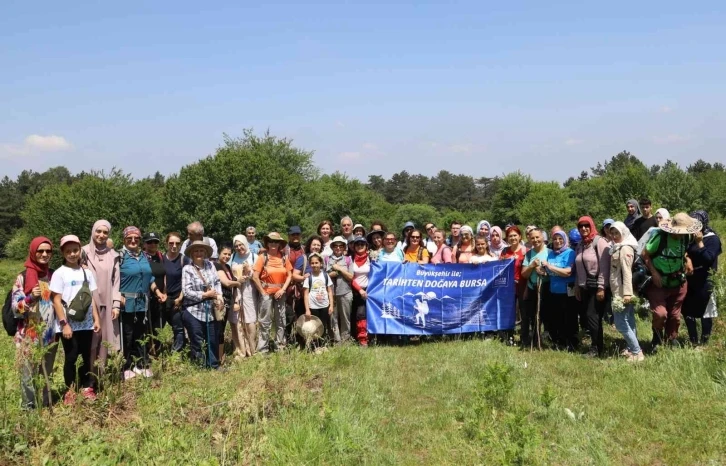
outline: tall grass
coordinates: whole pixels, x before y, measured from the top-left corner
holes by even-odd
[[[201,370],[178,357],[155,363],[155,377],[115,385],[112,380],[94,405],[81,401],[73,407],[57,406],[52,416],[48,411],[24,413],[19,410],[19,388],[12,362],[14,352],[9,338],[0,338],[0,463],[97,464],[557,464],[589,465],[654,464],[726,464],[726,428],[726,390],[724,337],[726,330],[719,322],[712,343],[705,352],[687,348],[662,351],[636,366],[617,358],[593,360],[557,351],[522,352],[493,340],[442,341],[402,347],[339,347],[318,355],[292,351],[235,363],[225,374]],[[612,353],[624,344],[612,329],[607,330]],[[640,320],[641,340],[649,339],[649,322]],[[59,360],[54,383],[59,383]]]

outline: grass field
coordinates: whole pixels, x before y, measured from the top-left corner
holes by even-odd
[[[232,364],[225,373],[203,371],[176,359],[155,362],[155,378],[110,385],[95,404],[56,405],[53,412],[21,412],[12,340],[0,337],[0,464],[425,464],[726,465],[726,366],[723,325],[718,321],[716,339],[703,351],[687,348],[662,351],[636,366],[615,357],[597,360],[555,351],[523,352],[491,340],[449,340],[402,347],[339,347],[318,355],[291,351]],[[0,263],[0,286],[3,299],[20,263]],[[609,328],[607,342],[613,355],[624,344],[615,331]],[[641,341],[650,340],[650,323],[640,321]],[[60,355],[53,383],[60,384]]]

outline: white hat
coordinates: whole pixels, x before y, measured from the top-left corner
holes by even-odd
[[[295,325],[297,334],[305,339],[306,343],[313,339],[322,337],[324,330],[323,322],[318,317],[311,315],[312,316],[301,315],[297,320]]]

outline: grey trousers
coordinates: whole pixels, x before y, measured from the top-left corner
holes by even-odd
[[[271,295],[266,294],[260,297],[259,304],[259,317],[258,315],[259,327],[258,352],[264,353],[269,352],[270,331],[274,320],[275,326],[275,345],[278,350],[285,347],[285,337],[284,335],[286,323],[286,295],[283,295],[280,299],[276,299]]]
[[[56,344],[46,350],[42,364],[34,368],[31,361],[27,360],[23,362],[20,368],[21,395],[22,403],[21,407],[24,409],[33,409],[37,407],[35,383],[38,383],[43,395],[43,405],[47,406],[51,404],[51,395],[47,389],[43,371],[43,365],[49,377],[52,377],[53,369],[57,351],[58,345]],[[42,382],[36,379],[38,376]]]
[[[333,332],[333,337],[336,343],[351,340],[351,318],[353,295],[352,291],[346,294],[334,297],[335,302],[333,314],[331,316],[331,325]]]

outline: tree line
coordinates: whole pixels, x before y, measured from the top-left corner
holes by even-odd
[[[123,226],[135,225],[145,230],[184,232],[188,223],[197,219],[204,224],[208,235],[221,239],[243,232],[246,226],[255,225],[260,232],[285,231],[288,225],[299,224],[305,233],[314,232],[321,219],[337,220],[348,214],[357,222],[368,226],[374,220],[382,221],[396,231],[408,220],[421,224],[430,220],[441,226],[457,220],[474,225],[483,218],[497,224],[573,225],[579,216],[589,214],[598,221],[608,217],[624,218],[626,199],[650,197],[655,207],[664,207],[673,212],[705,208],[714,217],[726,217],[726,167],[720,163],[710,163],[700,160],[684,169],[670,160],[661,165],[647,166],[634,155],[624,151],[563,183],[535,180],[520,171],[493,177],[478,177],[441,171],[436,176],[413,175],[403,170],[387,179],[380,175],[370,176],[367,184],[342,173],[321,174],[313,162],[313,153],[294,146],[291,140],[246,130],[239,139],[226,136],[214,154],[182,168],[167,178],[158,173],[151,177],[136,179],[116,168],[108,172],[84,172],[74,175],[65,167],[54,167],[42,173],[24,171],[15,180],[5,177],[0,183],[0,251],[11,258],[22,259],[27,255],[27,244],[33,236],[44,235],[56,240],[69,232],[86,238],[94,221],[105,217],[114,227],[112,237],[118,242]]]

